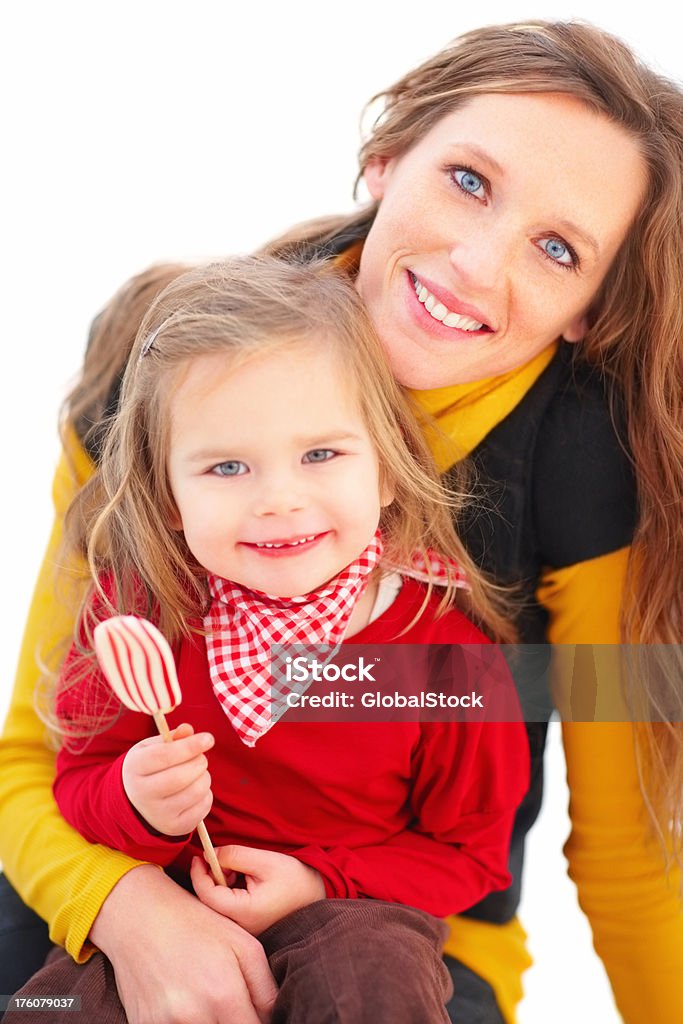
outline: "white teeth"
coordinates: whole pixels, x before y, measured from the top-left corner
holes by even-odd
[[[477,321],[472,318],[449,311],[445,305],[437,300],[415,276],[411,275],[418,300],[422,303],[433,318],[441,322],[446,326],[468,331],[478,331],[483,327],[483,323]]]
[[[449,313],[442,321],[446,326],[453,327],[469,331],[481,330],[483,324],[471,318],[463,316],[453,313]]]
[[[284,543],[267,543],[269,542],[256,543],[255,547],[264,548],[278,548],[296,546],[314,540],[316,535],[311,535],[311,536],[302,538],[296,541]]]

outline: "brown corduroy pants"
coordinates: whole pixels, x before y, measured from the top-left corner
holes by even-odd
[[[379,900],[319,900],[283,919],[260,936],[279,989],[271,1024],[446,1024],[449,1020],[445,1007],[453,988],[440,954],[447,929],[443,922],[419,910]],[[67,994],[81,996],[81,1013],[52,1011],[8,1011],[2,1021],[26,1024],[73,1024],[86,1020],[89,1024],[126,1024],[126,1016],[117,992],[112,966],[102,954],[96,954],[86,965],[78,965],[62,951],[52,954],[45,965],[16,995],[24,996]]]

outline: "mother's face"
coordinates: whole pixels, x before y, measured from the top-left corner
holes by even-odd
[[[380,207],[362,254],[358,284],[400,383],[414,388],[429,389],[496,376],[526,363],[560,336],[576,342],[584,335],[587,311],[638,210],[646,189],[646,167],[636,142],[621,129],[574,98],[559,94],[482,94],[442,118],[415,146],[398,158],[370,162],[364,180]]]

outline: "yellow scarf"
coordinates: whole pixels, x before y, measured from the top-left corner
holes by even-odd
[[[557,344],[552,344],[527,363],[502,375],[478,381],[425,391],[409,390],[408,394],[425,418],[424,431],[441,473],[468,455],[519,402],[550,362],[557,351]]]

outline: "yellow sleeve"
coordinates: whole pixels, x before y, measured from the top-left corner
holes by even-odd
[[[667,878],[662,850],[652,830],[639,785],[634,752],[633,727],[629,722],[564,722],[563,735],[570,794],[571,833],[565,847],[570,876],[577,886],[579,901],[591,924],[596,950],[605,965],[618,1007],[626,1024],[666,1024],[683,1019],[683,913],[679,896],[680,872],[672,870]],[[549,574],[538,594],[541,601],[551,612],[550,640],[556,643],[617,643],[619,638],[618,616],[629,550],[623,550]]]
[[[532,962],[526,947],[526,934],[517,917],[502,925],[485,922],[468,917],[451,916],[447,920],[450,930],[443,952],[461,962],[490,984],[495,995],[496,1001],[506,1024],[515,1024],[517,1006],[523,997],[522,976]]]
[[[139,863],[117,852],[88,843],[62,819],[52,794],[56,758],[46,741],[46,730],[34,710],[34,692],[39,675],[36,652],[48,650],[73,633],[73,618],[63,603],[58,601],[53,587],[55,561],[61,538],[63,515],[74,493],[92,471],[92,463],[72,438],[68,460],[64,454],[57,468],[53,490],[56,518],[42,567],[38,577],[22,643],[12,700],[0,741],[0,855],[6,875],[26,903],[48,922],[52,941],[63,946],[78,962],[89,958],[94,948],[86,941],[93,922],[105,898],[122,876]]]

